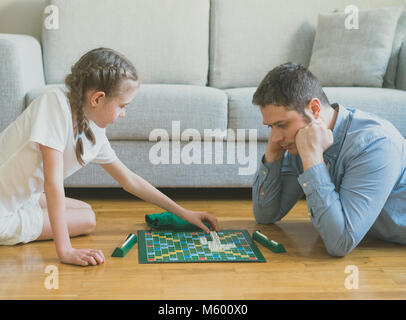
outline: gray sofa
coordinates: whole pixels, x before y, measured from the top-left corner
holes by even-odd
[[[346,8],[346,0],[327,1],[309,0],[305,4],[299,0],[280,1],[262,0],[121,0],[111,1],[89,0],[52,0],[45,3],[58,11],[58,29],[51,29],[44,24],[41,42],[32,37],[24,35],[0,34],[0,132],[16,118],[30,102],[51,86],[61,85],[72,64],[86,51],[99,46],[111,47],[123,53],[133,61],[139,73],[142,83],[139,93],[127,110],[127,116],[108,127],[107,134],[120,159],[131,169],[157,187],[250,187],[257,164],[266,147],[269,129],[262,125],[260,110],[251,104],[252,95],[260,81],[270,69],[284,62],[292,61],[309,66],[318,13],[328,13]],[[391,121],[406,137],[406,43],[404,41],[394,67],[391,75],[396,80],[394,86],[384,88],[346,87],[325,87],[329,100],[375,113]],[[95,164],[91,164],[66,180],[66,187],[117,187],[117,183]],[[201,163],[185,163],[177,152],[187,154],[190,141],[189,132],[195,136],[195,147],[201,151]],[[169,147],[169,163],[155,164],[157,142]],[[360,9],[387,6],[400,1],[365,1],[353,1]],[[256,129],[251,146],[249,150],[249,129]],[[210,147],[212,155],[204,159],[203,154],[207,155]],[[211,139],[218,141],[210,145]],[[167,136],[158,134],[166,131]]]

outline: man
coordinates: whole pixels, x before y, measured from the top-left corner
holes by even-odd
[[[305,194],[312,223],[319,232],[329,254],[336,256],[343,256],[353,250],[367,233],[384,240],[406,244],[406,142],[404,138],[392,124],[374,115],[335,104],[330,104],[318,80],[304,67],[291,63],[287,63],[275,68],[266,75],[253,96],[253,105],[259,105],[264,124],[272,128],[266,150],[256,174],[253,186],[253,203],[254,215],[258,223],[267,224],[276,222],[283,218],[299,199]]]

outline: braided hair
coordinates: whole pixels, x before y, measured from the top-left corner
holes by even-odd
[[[72,113],[75,112],[77,123],[77,131],[78,137],[76,145],[76,156],[79,163],[84,167],[84,162],[82,158],[84,152],[82,137],[82,132],[94,146],[95,142],[95,137],[90,127],[89,122],[84,113],[83,107],[85,102],[86,92],[91,89],[105,92],[107,97],[114,97],[117,93],[122,80],[131,79],[129,80],[138,81],[137,73],[133,64],[124,56],[113,49],[105,48],[98,48],[90,51],[85,54],[75,63],[71,69],[71,73],[66,76],[65,81],[68,91],[67,96],[71,105]]]

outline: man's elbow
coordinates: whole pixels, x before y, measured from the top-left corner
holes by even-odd
[[[339,241],[332,245],[326,246],[327,251],[329,255],[336,257],[343,257],[350,253],[355,247],[354,243],[351,241]]]
[[[330,253],[328,254],[334,257],[343,257],[349,253],[349,252],[339,249],[332,249],[334,250],[327,248],[327,252]]]
[[[260,224],[272,224],[280,220],[279,216],[278,216],[274,214],[268,210],[261,210],[260,208],[254,207],[254,217],[257,223]]]

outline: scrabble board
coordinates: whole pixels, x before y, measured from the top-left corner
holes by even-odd
[[[202,232],[149,231],[148,231],[138,231],[138,243],[139,263],[190,263],[213,262],[267,262],[247,231],[248,230],[223,230],[217,233],[213,231],[209,235]]]

